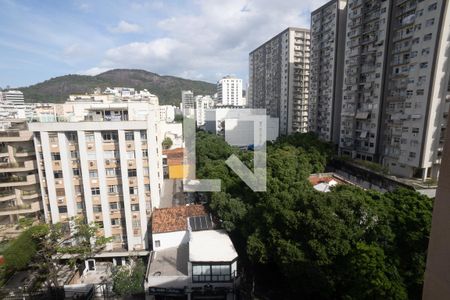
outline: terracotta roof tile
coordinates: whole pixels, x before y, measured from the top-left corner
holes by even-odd
[[[190,205],[188,206],[180,206],[169,208],[155,209],[152,215],[152,233],[161,233],[179,231],[187,230],[187,218],[189,217],[206,215],[208,214],[206,210],[203,205]]]
[[[182,165],[183,163],[183,154],[184,148],[175,148],[177,149],[163,150],[163,155],[167,155],[167,163],[169,166],[176,165]]]

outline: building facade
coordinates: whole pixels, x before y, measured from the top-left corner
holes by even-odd
[[[36,220],[42,216],[43,209],[41,201],[41,196],[38,177],[38,170],[36,162],[35,152],[32,132],[28,131],[27,125],[25,120],[9,120],[1,123],[4,125],[0,131],[0,225],[17,225],[20,218],[27,217]]]
[[[22,92],[18,90],[9,90],[7,91],[1,91],[0,94],[1,97],[0,98],[1,102],[5,102],[10,103],[14,105],[23,105],[25,104],[24,100],[24,96]]]
[[[347,4],[347,0],[333,0],[321,7],[311,13],[311,68],[309,110],[308,114],[309,122],[309,130],[316,133],[320,139],[338,144],[339,140],[339,132],[341,116],[342,87],[343,81],[342,71],[344,66],[345,42]]]
[[[193,109],[195,108],[195,104],[194,95],[192,91],[182,91],[182,99],[181,103],[183,107],[180,109]]]
[[[296,28],[290,27],[256,49],[249,54],[249,84],[247,101],[250,108],[262,108],[266,109],[268,115],[275,118],[279,118],[279,124],[280,134],[286,135],[295,132],[306,132],[308,129],[308,108],[309,94],[310,60],[310,33],[309,29]]]
[[[440,164],[448,117],[450,88],[449,84],[450,74],[450,55],[448,50],[450,46],[450,2],[443,0],[421,1],[395,1],[392,7],[389,40],[389,48],[387,56],[383,110],[379,139],[378,150],[381,157],[380,162],[389,168],[392,173],[408,177],[427,178],[437,178],[439,174]]]
[[[334,133],[339,129],[339,138],[338,142],[340,153],[358,159],[378,162],[386,166],[393,175],[425,179],[438,177],[449,106],[450,84],[449,72],[450,66],[448,48],[450,44],[450,14],[448,1],[434,0],[425,1],[421,0],[378,1],[374,0],[348,0],[345,30],[332,37],[331,33],[333,29],[341,28],[343,21],[339,21],[336,5],[343,7],[345,1],[331,1],[312,13],[313,55],[312,75],[315,81],[311,87],[310,129],[326,140],[336,141],[336,134],[328,135],[328,128],[335,128]],[[328,50],[338,46],[333,59],[338,58],[338,63],[333,65],[339,67],[339,48],[345,49],[344,67],[336,69],[344,71],[342,86],[336,78],[334,71],[327,66]],[[341,100],[340,115],[340,124],[336,124],[336,105]],[[330,110],[330,98],[335,107]],[[330,87],[334,79],[334,88]],[[321,123],[323,117],[325,124]]]
[[[195,97],[196,115],[196,123],[197,127],[202,127],[205,123],[205,110],[213,108],[215,105],[214,100],[210,97],[212,96],[205,96],[199,95]]]
[[[241,106],[245,105],[242,93],[242,79],[237,78],[232,76],[225,76],[217,82],[217,90],[218,104],[222,105],[233,106]]]
[[[151,104],[147,101],[139,101],[116,103],[103,100],[94,102],[80,101],[71,101],[59,106],[60,115],[56,115],[56,119],[30,123],[29,127],[34,133],[34,141],[46,220],[53,223],[63,222],[70,226],[72,217],[83,217],[88,223],[96,222],[101,229],[101,233],[106,237],[112,237],[112,242],[107,245],[106,250],[113,251],[118,256],[128,255],[130,251],[148,250],[148,220],[153,207],[159,207],[161,186],[163,178],[161,140],[159,129],[159,107]]]

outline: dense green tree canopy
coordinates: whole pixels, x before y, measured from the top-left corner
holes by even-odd
[[[221,137],[199,132],[197,136],[197,175],[201,178],[222,178],[222,192],[210,194],[209,206],[215,216],[220,219],[223,227],[228,230],[239,253],[244,269],[245,280],[256,279],[256,292],[274,299],[420,299],[431,218],[432,200],[413,191],[403,189],[384,194],[347,185],[336,186],[330,193],[322,193],[314,190],[307,179],[311,173],[324,171],[326,165],[333,155],[332,146],[318,141],[312,134],[297,134],[282,138],[267,147],[267,192],[253,192],[226,166],[225,161],[231,154],[235,154],[248,165],[252,165],[252,152],[245,152],[229,146]]]

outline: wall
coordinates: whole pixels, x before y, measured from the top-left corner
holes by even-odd
[[[187,231],[175,231],[177,232],[160,233],[152,234],[153,250],[157,251],[173,247],[177,247],[181,244],[185,244],[188,243],[189,239],[189,235]],[[156,247],[154,242],[159,240],[160,242],[160,247]]]

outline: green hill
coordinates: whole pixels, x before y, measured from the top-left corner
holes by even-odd
[[[60,103],[65,102],[69,94],[79,94],[92,93],[97,86],[103,90],[107,87],[131,87],[139,90],[146,89],[158,96],[161,104],[169,104],[178,105],[181,101],[181,90],[192,90],[195,95],[213,95],[216,91],[216,85],[208,82],[189,80],[172,76],[163,76],[143,70],[131,69],[114,69],[95,76],[81,75],[68,75],[52,78],[43,82],[27,87],[17,88],[23,92],[27,102],[43,102]]]

